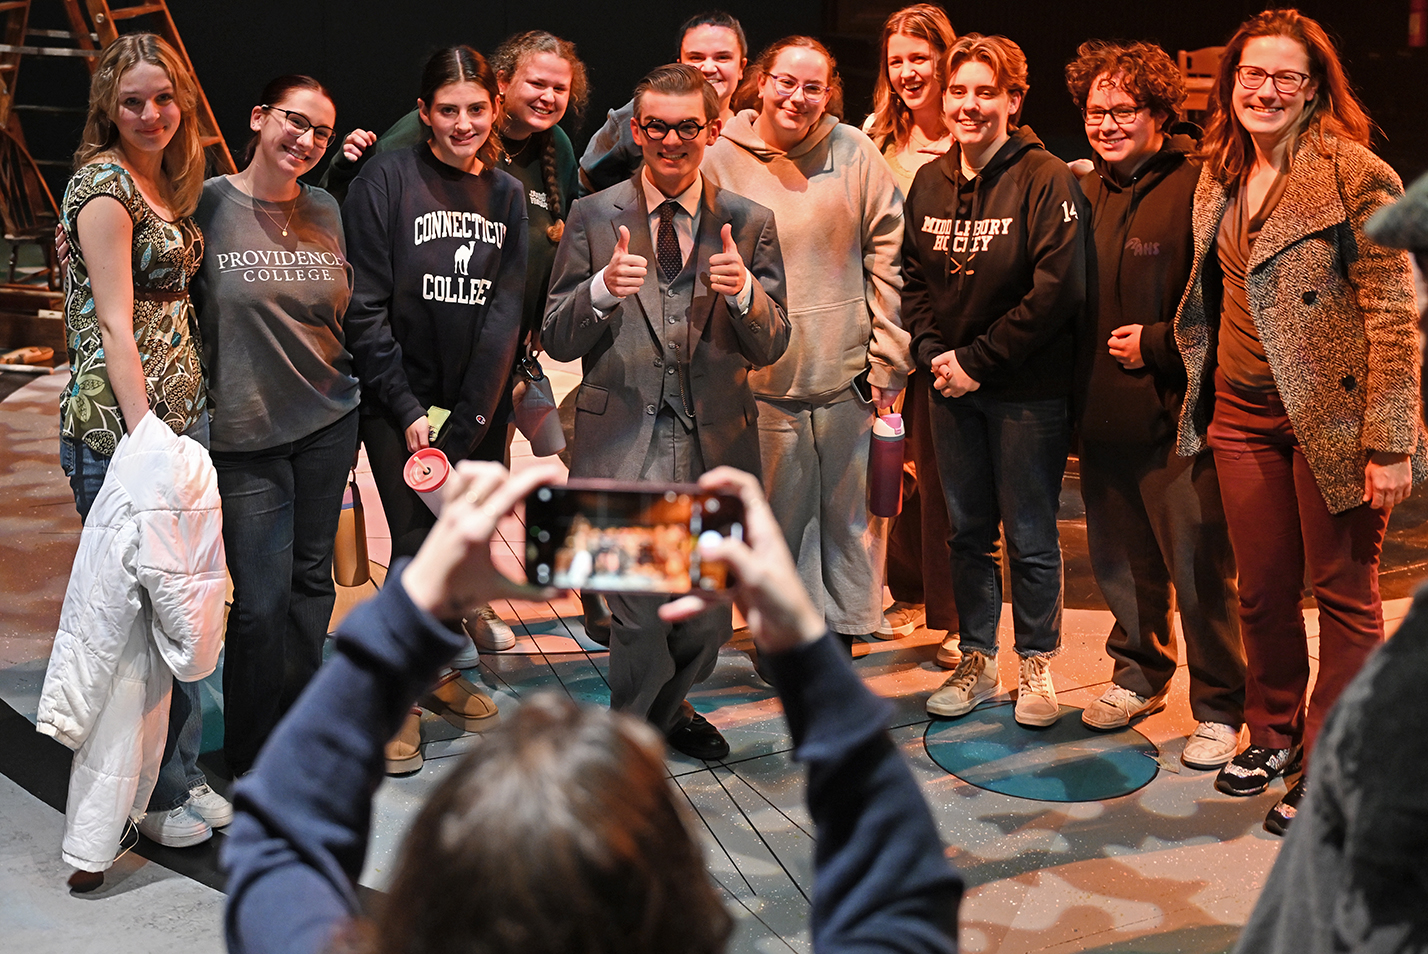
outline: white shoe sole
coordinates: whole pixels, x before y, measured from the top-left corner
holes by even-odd
[[[1019,707],[1015,710],[1014,717],[1016,722],[1020,725],[1028,727],[1044,728],[1055,724],[1060,720],[1062,713],[1059,706],[1057,710],[1053,715],[1036,717],[1024,716]]]
[[[177,836],[146,832],[142,822],[139,825],[139,831],[151,841],[164,847],[175,848],[181,848],[194,846],[210,840],[213,834],[212,828],[205,826],[203,830],[189,835]]]
[[[1231,761],[1238,752],[1238,738],[1235,747],[1231,749],[1221,758],[1214,760],[1191,759],[1186,757],[1183,751],[1180,760],[1183,765],[1192,769],[1201,770],[1216,770],[1222,768]]]
[[[968,713],[981,703],[997,695],[1004,690],[999,680],[994,686],[982,692],[973,694],[965,703],[954,705],[938,703],[930,696],[926,704],[926,710],[929,714],[952,718],[961,716]]]

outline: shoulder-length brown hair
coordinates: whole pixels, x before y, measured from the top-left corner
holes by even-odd
[[[440,782],[407,834],[392,883],[372,922],[356,925],[339,948],[382,954],[444,954],[455,951],[513,954],[721,954],[733,924],[707,875],[699,843],[691,836],[665,766],[663,742],[646,723],[607,709],[579,706],[566,697],[547,692],[528,699]]]
[[[1241,177],[1248,170],[1253,152],[1252,139],[1234,115],[1232,100],[1237,69],[1246,43],[1255,37],[1284,36],[1299,42],[1308,55],[1310,82],[1318,87],[1314,97],[1306,104],[1296,135],[1296,146],[1308,140],[1317,142],[1327,134],[1369,146],[1373,125],[1359,99],[1352,90],[1332,40],[1318,22],[1294,9],[1268,10],[1243,23],[1225,47],[1216,82],[1210,97],[1211,117],[1199,152],[1211,174],[1224,183]]]
[[[103,51],[92,78],[87,117],[80,145],[73,156],[76,169],[106,154],[116,154],[121,138],[114,119],[119,106],[120,83],[125,73],[142,62],[164,69],[173,87],[175,100],[180,110],[180,124],[164,153],[162,168],[166,197],[175,216],[188,216],[197,208],[205,175],[205,161],[197,118],[198,86],[177,52],[159,36],[148,33],[124,34]]]
[[[828,64],[829,92],[824,104],[824,113],[841,120],[843,116],[843,89],[835,58],[824,44],[811,36],[795,35],[777,40],[762,51],[751,69],[747,70],[743,80],[731,101],[732,108],[736,111],[748,108],[760,109],[758,90],[760,79],[771,70],[778,56],[785,48],[798,47],[814,50],[823,56]]]
[[[904,35],[924,40],[929,44],[935,66],[935,81],[939,92],[946,84],[942,71],[947,51],[957,38],[945,11],[940,7],[926,3],[919,3],[894,12],[885,23],[881,34],[878,76],[875,82],[873,119],[867,133],[881,149],[890,141],[899,145],[906,143],[911,136],[912,122],[911,113],[900,96],[893,90],[888,76],[887,59],[890,38],[895,35]]]

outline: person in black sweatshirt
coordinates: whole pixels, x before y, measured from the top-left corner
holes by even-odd
[[[1060,487],[1070,443],[1070,409],[1076,334],[1086,295],[1087,240],[1085,199],[1065,163],[1048,153],[1028,126],[1015,126],[1027,89],[1025,56],[1010,39],[967,34],[948,51],[944,105],[953,139],[952,151],[918,170],[905,207],[903,314],[917,365],[934,375],[931,423],[952,526],[952,580],[961,619],[963,661],[926,705],[932,715],[959,717],[1002,690],[995,661],[1002,596],[997,544],[999,523],[1005,531],[1010,556],[1016,653],[1021,657],[1016,719],[1025,725],[1048,726],[1060,718],[1049,663],[1061,643],[1062,569],[1057,523]]]
[[[381,777],[382,743],[435,670],[458,649],[462,638],[449,627],[471,607],[498,597],[535,596],[494,569],[490,545],[497,523],[539,484],[559,477],[559,469],[538,464],[511,478],[496,464],[464,463],[451,479],[442,517],[414,561],[397,560],[381,594],[346,617],[335,639],[336,651],[235,790],[236,817],[221,858],[228,873],[225,930],[228,950],[237,954],[342,950],[559,954],[591,951],[719,954],[733,924],[705,867],[680,791],[669,779],[659,738],[639,719],[551,695],[530,698],[446,775],[409,829],[392,880],[370,920],[362,917],[357,884],[370,834],[373,794]],[[729,561],[739,582],[734,593],[781,697],[798,759],[808,765],[807,801],[816,840],[810,919],[811,947],[822,954],[896,950],[908,954],[954,954],[962,880],[948,862],[933,818],[912,774],[885,729],[892,707],[863,686],[800,584],[796,569],[755,477],[724,466],[700,478],[705,490],[739,494],[745,505],[745,540],[706,545],[705,557]],[[706,601],[697,595],[667,607],[670,614],[701,612]]]
[[[1172,611],[1178,606],[1188,662],[1191,710],[1199,723],[1181,753],[1183,763],[1197,769],[1218,768],[1235,755],[1243,717],[1246,660],[1239,633],[1234,565],[1213,458],[1207,450],[1188,458],[1175,454],[1176,425],[1185,389],[1185,372],[1174,338],[1173,316],[1189,278],[1193,246],[1191,220],[1200,164],[1190,158],[1194,140],[1171,134],[1186,94],[1182,74],[1161,47],[1147,43],[1122,45],[1093,41],[1083,44],[1065,74],[1096,156],[1094,169],[1081,185],[1090,203],[1094,250],[1088,370],[1080,419],[1080,475],[1092,569],[1115,620],[1106,645],[1114,664],[1113,685],[1081,714],[1086,726],[1107,731],[1163,709],[1177,664]]]
[[[503,394],[520,335],[527,260],[525,192],[518,180],[495,167],[501,145],[489,133],[500,124],[501,108],[495,76],[480,54],[465,45],[439,51],[425,65],[419,102],[421,120],[428,130],[428,141],[373,157],[350,187],[343,210],[349,257],[355,271],[354,292],[345,320],[349,344],[363,388],[361,432],[390,530],[393,556],[412,556],[436,518],[402,478],[407,456],[429,445],[440,448],[452,462],[475,457],[499,460],[504,454],[504,433],[483,445]],[[428,416],[433,407],[450,413],[438,428]]]

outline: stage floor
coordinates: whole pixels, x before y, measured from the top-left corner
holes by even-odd
[[[922,704],[947,675],[932,661],[941,635],[922,629],[903,639],[857,645],[855,667],[872,689],[895,703],[892,733],[919,778],[968,891],[961,908],[961,945],[966,952],[1222,952],[1232,948],[1280,844],[1259,826],[1284,784],[1254,799],[1230,799],[1213,791],[1213,773],[1184,769],[1177,758],[1191,728],[1184,667],[1177,671],[1167,709],[1118,734],[1094,735],[1081,727],[1078,711],[1105,690],[1111,669],[1101,645],[1111,622],[1087,569],[1083,515],[1073,469],[1063,494],[1062,529],[1067,581],[1064,650],[1052,666],[1065,717],[1053,731],[1015,727],[1006,695],[958,721],[928,720]],[[0,613],[0,926],[5,948],[36,953],[93,949],[182,954],[222,950],[220,836],[198,848],[169,851],[144,841],[111,870],[101,891],[70,896],[59,848],[69,751],[32,730],[37,699],[79,531],[70,491],[57,462],[57,403],[66,373],[34,380],[1,375],[0,458],[0,569],[6,597]],[[812,827],[802,803],[802,773],[789,759],[790,739],[772,690],[753,673],[746,632],[723,649],[714,677],[690,697],[729,738],[733,754],[723,763],[701,763],[674,754],[667,762],[671,779],[687,799],[693,829],[704,843],[709,868],[738,923],[731,950],[743,954],[809,951]],[[607,701],[606,653],[584,638],[577,599],[496,605],[518,631],[518,645],[468,673],[509,713],[530,693],[555,690],[594,704]],[[428,714],[423,725],[427,766],[416,775],[388,780],[378,792],[375,834],[361,883],[379,891],[390,874],[401,835],[428,791],[478,739]],[[1394,512],[1382,581],[1391,632],[1428,560],[1428,509],[1421,493]],[[389,550],[371,475],[361,472],[375,574],[380,582]],[[221,739],[215,675],[207,685],[206,750]],[[499,557],[514,573],[521,528],[510,520]],[[1003,684],[1016,685],[1008,614],[1003,615]],[[578,382],[578,367],[547,365],[560,394]],[[216,788],[227,790],[220,754],[204,756]],[[340,593],[337,617],[370,592],[371,586]],[[512,466],[529,465],[529,448],[518,438]],[[1311,605],[1305,615],[1312,635],[1317,621]]]

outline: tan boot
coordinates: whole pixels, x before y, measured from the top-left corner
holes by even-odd
[[[446,680],[419,701],[421,705],[438,714],[451,725],[464,731],[483,732],[499,723],[499,712],[493,700],[465,678],[458,677]]]
[[[397,734],[385,745],[386,773],[390,775],[401,775],[416,772],[422,768],[424,761],[421,750],[420,709],[414,707],[408,714]]]

